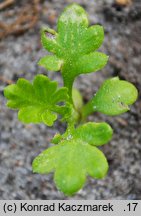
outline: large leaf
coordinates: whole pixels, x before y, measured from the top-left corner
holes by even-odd
[[[69,133],[67,132],[62,135],[56,134],[52,141],[55,144],[59,144],[56,146],[46,150],[42,153],[34,160],[33,164],[33,168],[34,172],[47,173],[51,171],[51,170],[55,172],[55,180],[57,187],[67,195],[71,195],[79,190],[84,184],[86,180],[86,176],[87,174],[95,178],[102,178],[106,175],[108,167],[107,161],[102,152],[93,146],[99,146],[107,143],[112,137],[112,128],[106,123],[95,123],[89,122],[73,130]]]
[[[65,8],[64,12],[59,16],[57,27],[58,33],[57,33],[49,28],[48,27],[43,29],[41,34],[42,42],[44,48],[51,52],[55,54],[55,61],[51,59],[51,63],[49,63],[49,59],[45,57],[45,58],[41,60],[39,64],[43,66],[47,69],[56,71],[61,70],[66,86],[67,86],[70,81],[65,80],[71,78],[72,80],[77,76],[82,73],[87,73],[94,72],[101,69],[106,65],[108,58],[105,54],[95,52],[101,45],[103,41],[104,37],[103,26],[96,25],[89,27],[88,24],[88,20],[87,15],[85,11],[82,7],[75,3],[73,3]]]
[[[86,106],[85,106],[83,111],[87,113],[87,112],[90,113],[96,111],[103,113],[107,115],[118,115],[128,111],[130,109],[129,106],[130,105],[134,103],[136,101],[138,94],[136,87],[132,84],[128,82],[123,80],[119,80],[118,76],[114,78],[112,78],[105,81],[97,92],[96,94]]]
[[[40,123],[42,122],[48,125],[48,126],[52,126],[54,121],[58,118],[56,113],[60,113],[65,115],[65,111],[66,107],[57,105],[60,102],[66,102],[68,98],[67,91],[68,90],[64,87],[57,89],[57,82],[50,81],[49,78],[43,75],[38,75],[34,78],[33,83],[32,83],[22,78],[20,78],[17,82],[17,84],[13,84],[6,87],[4,91],[5,97],[8,99],[7,106],[14,109],[19,109],[18,117],[22,122],[27,123]]]
[[[32,165],[33,169],[34,172],[41,173],[45,173],[46,174],[52,171],[54,171],[55,172],[54,179],[57,186],[59,190],[61,190],[64,194],[68,195],[72,195],[80,189],[82,188],[86,180],[86,176],[89,175],[94,178],[102,178],[106,175],[108,168],[108,164],[106,159],[104,155],[100,150],[95,147],[76,139],[68,141],[62,141],[59,145],[49,148],[41,153],[40,155],[35,158]]]

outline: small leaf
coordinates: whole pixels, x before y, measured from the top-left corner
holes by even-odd
[[[54,171],[55,172],[54,177],[54,179],[58,189],[62,191],[64,194],[68,195],[72,195],[76,192],[83,187],[84,183],[85,183],[87,174],[88,174],[94,178],[102,178],[106,175],[108,168],[108,164],[106,159],[104,155],[100,150],[95,147],[76,139],[72,139],[74,140],[67,141],[63,141],[58,145],[50,148],[44,151],[38,156],[34,159],[32,166],[34,172],[43,173],[41,174],[46,173]]]
[[[92,106],[95,111],[98,111],[107,115],[116,115],[121,114],[129,110],[129,105],[133,104],[136,101],[138,94],[137,90],[134,85],[128,82],[123,80],[119,80],[118,76],[105,81],[92,100],[91,103]]]
[[[48,125],[48,126],[52,126],[54,122],[57,118],[57,114],[58,112],[60,108],[61,110],[62,111],[58,113],[64,116],[66,109],[65,104],[62,106],[58,105],[59,102],[66,102],[68,99],[67,90],[64,86],[61,90],[61,87],[58,91],[57,86],[57,82],[50,81],[49,78],[43,75],[37,75],[34,79],[32,84],[28,81],[22,78],[17,81],[17,84],[7,86],[4,91],[5,96],[8,100],[7,105],[8,106],[15,109],[19,109],[18,117],[22,122],[27,123],[40,123],[42,122]]]
[[[85,142],[95,146],[99,146],[105,144],[111,140],[113,131],[112,132],[112,128],[106,123],[105,122],[101,123],[95,123],[89,122],[77,128],[74,132],[73,136],[76,138],[80,139]]]
[[[59,59],[55,56],[46,56],[42,58],[41,58],[38,63],[38,65],[42,66],[48,70],[55,71],[59,71],[61,68],[61,64],[62,66],[63,61]]]
[[[61,142],[62,138],[62,135],[58,133],[56,134],[54,134],[56,135],[52,138],[51,143],[55,144],[59,144],[57,143]]]

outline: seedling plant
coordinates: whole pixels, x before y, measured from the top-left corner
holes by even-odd
[[[111,116],[115,116],[129,111],[129,105],[133,104],[137,98],[137,90],[134,85],[117,77],[111,78],[105,81],[94,96],[84,106],[82,97],[79,91],[73,88],[74,79],[81,74],[85,74],[98,71],[106,65],[108,60],[108,56],[101,52],[96,51],[102,44],[104,37],[103,27],[99,25],[89,26],[87,15],[82,7],[75,3],[66,7],[58,19],[57,28],[57,32],[47,27],[42,28],[41,33],[41,41],[44,48],[52,54],[42,57],[37,64],[51,71],[60,71],[63,79],[64,86],[59,88],[56,81],[52,81],[46,75],[36,75],[32,83],[23,78],[19,78],[16,84],[8,85],[4,91],[4,96],[8,99],[7,106],[13,109],[18,109],[18,119],[24,123],[34,123],[36,124],[43,123],[51,127],[60,115],[62,121],[67,123],[66,131],[62,134],[59,133],[54,136],[51,141],[55,145],[45,150],[34,159],[32,164],[33,172],[43,174],[54,172],[54,180],[58,189],[66,195],[72,195],[82,188],[86,180],[87,175],[97,179],[104,178],[108,170],[108,163],[106,158],[99,147],[110,141],[112,137],[113,131],[110,125],[104,122],[97,123],[95,122],[87,122],[87,117],[94,112],[99,112]]]

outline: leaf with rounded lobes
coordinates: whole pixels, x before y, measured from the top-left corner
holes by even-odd
[[[106,159],[103,153],[97,148],[88,144],[82,142],[82,141],[75,139],[73,139],[68,141],[66,140],[59,143],[59,144],[44,151],[38,156],[34,159],[32,166],[34,172],[45,174],[50,172],[53,171],[55,172],[54,177],[54,179],[58,189],[67,195],[72,195],[80,189],[82,188],[86,180],[86,176],[89,175],[94,178],[103,178],[107,173],[108,168],[108,164]]]
[[[50,52],[55,53],[53,54],[57,54],[60,49],[59,45],[56,40],[57,34],[55,31],[47,27],[43,27],[41,30],[41,42],[44,48]]]
[[[48,70],[59,71],[61,68],[61,64],[62,66],[63,61],[59,59],[55,56],[51,55],[47,55],[49,56],[45,56],[39,60],[38,65],[42,66]]]
[[[68,99],[67,89],[64,87],[57,89],[57,82],[50,81],[49,78],[43,75],[38,75],[34,78],[33,83],[32,83],[22,78],[20,78],[17,82],[17,84],[13,84],[6,87],[4,91],[5,97],[8,99],[7,106],[14,109],[19,109],[18,117],[22,122],[27,123],[40,123],[42,122],[48,125],[48,126],[52,126],[54,122],[57,118],[57,113],[62,114],[64,117],[66,109],[65,105],[61,106],[58,105],[59,102],[64,102],[66,103]],[[59,112],[59,107],[61,110],[61,112]]]
[[[93,52],[95,53],[89,53],[91,54],[84,55],[77,59],[77,60],[74,64],[74,68],[72,69],[76,72],[75,73],[79,74],[86,73],[95,72],[101,69],[106,65],[108,60],[108,56],[103,53],[97,52]]]
[[[98,25],[94,25],[94,26],[89,27],[86,31],[84,35],[80,40],[79,43],[79,47],[78,52],[81,54],[86,54],[94,51],[98,49],[101,45],[104,39],[104,31],[102,26]]]
[[[90,122],[85,124],[81,126],[80,126],[74,131],[73,136],[78,139],[81,139],[82,141],[90,144],[96,146],[104,145],[105,144],[111,140],[113,132],[112,128],[108,124],[104,122],[100,123],[96,123]]]
[[[116,115],[121,114],[129,110],[129,105],[133,104],[136,101],[138,94],[136,87],[132,84],[128,82],[123,80],[119,80],[119,79],[120,78],[116,77],[114,78],[113,78],[106,80],[97,92],[96,94],[90,102],[94,110],[105,114],[108,115]]]
[[[33,172],[39,173],[42,174],[48,174],[50,172],[54,171],[56,167],[56,163],[58,162],[58,155],[59,145],[55,145],[57,146],[51,147],[49,148],[40,153],[33,161],[32,166]]]
[[[64,47],[65,50],[70,52],[70,53],[74,51],[76,52],[76,49],[78,46],[78,41],[83,35],[85,33],[88,26],[88,20],[87,15],[84,9],[78,5],[74,3],[66,7],[62,14],[60,16],[58,20],[57,28],[58,32],[58,41],[61,46]],[[76,45],[77,47],[75,47]]]
[[[73,3],[66,7],[65,9],[58,19],[57,28],[58,34],[54,30],[47,28],[43,28],[41,38],[44,48],[51,52],[55,54],[55,58],[59,58],[55,61],[54,66],[51,58],[50,63],[43,61],[43,64],[40,64],[47,69],[56,71],[61,70],[65,85],[69,88],[70,79],[72,80],[80,74],[83,73],[87,73],[94,72],[103,68],[107,62],[108,58],[105,54],[95,52],[102,44],[104,38],[104,34],[103,27],[99,25],[95,25],[90,27],[88,25],[88,20],[87,15],[85,11],[82,7],[75,3]],[[49,38],[49,35],[53,35],[54,36]]]

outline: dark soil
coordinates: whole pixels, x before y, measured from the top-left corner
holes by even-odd
[[[129,112],[117,117],[108,117],[98,113],[88,118],[92,121],[106,121],[114,128],[114,135],[112,140],[109,144],[105,145],[102,149],[109,161],[109,171],[107,177],[102,180],[95,180],[89,177],[84,188],[72,198],[65,197],[62,193],[58,192],[53,181],[53,175],[40,175],[32,173],[31,165],[33,158],[50,145],[50,140],[55,133],[64,131],[64,125],[56,122],[54,128],[49,128],[44,125],[25,125],[19,122],[17,118],[17,112],[9,109],[5,106],[6,101],[3,95],[3,90],[6,85],[11,82],[15,82],[20,77],[24,77],[30,81],[38,73],[43,73],[56,80],[62,85],[60,73],[48,73],[37,65],[39,58],[47,53],[41,46],[39,33],[41,26],[48,24],[50,27],[55,28],[58,15],[66,5],[74,1],[68,0],[51,0],[49,1],[40,1],[39,7],[40,13],[38,21],[34,27],[22,34],[16,36],[12,34],[2,39],[0,43],[0,144],[0,199],[130,199],[141,199],[141,99],[141,74],[140,70],[141,66],[141,2],[138,0],[134,0],[132,4],[125,7],[115,4],[114,0],[107,0],[95,1],[79,0],[75,1],[84,7],[89,15],[90,24],[94,24],[98,23],[104,26],[105,32],[105,40],[101,50],[110,56],[109,62],[105,68],[100,72],[80,76],[75,82],[75,86],[81,90],[85,101],[87,101],[96,91],[104,80],[110,77],[117,76],[133,83],[139,89],[139,96],[138,100],[131,108]],[[19,8],[24,6],[28,1],[21,0],[19,5],[17,0],[17,5],[13,5],[3,10],[0,15],[0,19],[5,23],[7,20],[6,13],[15,11]]]

